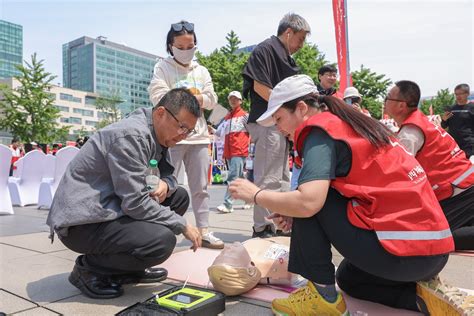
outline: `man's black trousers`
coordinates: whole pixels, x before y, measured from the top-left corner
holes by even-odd
[[[83,262],[86,269],[96,273],[107,275],[142,272],[147,268],[163,263],[172,253],[176,244],[176,235],[167,227],[160,224],[135,220],[128,216],[124,216],[112,221],[68,227],[68,236],[61,237],[61,240],[66,247],[76,252],[84,254]],[[184,215],[189,205],[189,197],[185,189],[178,187],[175,193],[166,199],[162,204],[180,215]]]

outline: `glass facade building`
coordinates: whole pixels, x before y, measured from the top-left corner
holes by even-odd
[[[82,37],[63,45],[63,86],[72,89],[93,92],[104,97],[118,95],[123,101],[120,105],[121,113],[125,115],[139,107],[152,107],[147,90],[153,74],[153,68],[160,57],[109,41],[102,37],[95,39],[88,37]]]
[[[23,60],[23,30],[21,25],[14,24],[0,19],[0,78],[6,78],[21,74],[16,68],[15,65],[21,65]]]

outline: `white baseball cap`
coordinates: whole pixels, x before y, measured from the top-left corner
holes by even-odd
[[[229,93],[228,98],[229,99],[233,96],[238,98],[238,99],[242,100],[242,97],[240,92],[238,91],[233,91]]]
[[[312,79],[306,75],[294,75],[283,80],[274,87],[269,98],[267,111],[262,114],[256,121],[261,125],[267,127],[269,127],[275,124],[272,116],[284,103],[312,93],[319,93]]]
[[[356,97],[361,98],[361,97],[358,91],[355,87],[347,87],[344,92],[343,100],[344,99],[352,97]]]

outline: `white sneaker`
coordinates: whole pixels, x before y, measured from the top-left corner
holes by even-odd
[[[223,249],[224,247],[224,242],[220,239],[214,236],[213,233],[214,232],[209,232],[201,236],[202,240],[202,247],[213,249]]]
[[[243,208],[246,210],[253,208],[254,205],[250,203],[246,203]]]
[[[233,208],[232,207],[230,208],[227,207],[223,204],[222,204],[217,207],[217,210],[222,213],[231,213],[233,212]]]

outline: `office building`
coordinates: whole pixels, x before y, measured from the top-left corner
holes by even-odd
[[[92,134],[96,129],[98,123],[107,116],[107,113],[96,109],[95,105],[95,101],[98,96],[97,94],[89,92],[76,90],[52,85],[48,92],[54,101],[54,105],[59,109],[60,116],[57,120],[59,127],[66,126],[70,126],[69,133],[69,140],[75,140],[80,133]],[[19,82],[13,78],[0,79],[0,83],[5,84],[14,89],[19,87]],[[9,144],[12,137],[12,135],[8,133],[4,132],[0,134],[0,143]]]
[[[120,106],[122,114],[126,114],[140,107],[152,107],[147,90],[153,74],[153,68],[160,57],[120,44],[109,41],[104,37],[92,38],[85,36],[63,45],[63,86],[72,89],[93,92],[101,96],[119,96],[123,101]]]
[[[14,76],[21,73],[16,69],[16,65],[21,65],[23,60],[23,33],[22,26],[2,20],[0,20],[0,78],[6,78]]]

